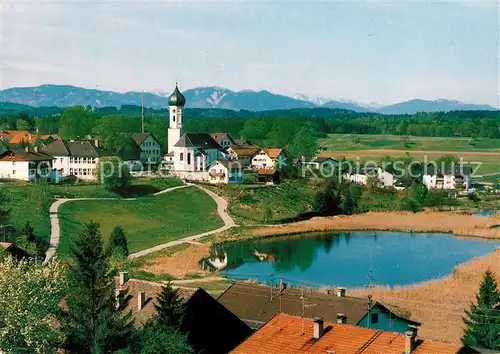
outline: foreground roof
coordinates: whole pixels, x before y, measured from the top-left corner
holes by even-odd
[[[281,312],[293,315],[302,315],[301,289],[287,288],[281,292],[282,296],[275,296],[279,289],[273,288],[274,295],[271,300],[271,288],[266,286],[237,282],[225,291],[218,299],[223,305],[252,327],[256,329],[280,312],[280,300],[281,302]],[[304,313],[304,317],[324,317],[326,320],[335,321],[338,313],[344,313],[347,317],[347,323],[352,324],[357,324],[364,317],[367,312],[367,304],[366,299],[346,296],[347,297],[339,297],[333,294],[326,294],[307,290]]]
[[[243,148],[237,147],[233,147],[232,149],[237,156],[240,157],[251,157],[255,155],[259,150],[258,148],[247,147]]]
[[[103,149],[96,145],[94,141],[85,140],[79,141],[56,140],[51,143],[42,149],[43,153],[49,154],[53,156],[65,156],[88,157],[94,157],[109,156],[110,154],[107,150]]]
[[[405,335],[399,333],[383,331],[343,324],[325,322],[323,335],[318,339],[313,338],[313,320],[289,315],[280,314],[272,319],[240,345],[231,353],[246,354],[300,353],[371,354],[402,354],[405,350]],[[412,354],[437,354],[458,353],[462,346],[458,344],[416,339],[416,348],[412,352]]]
[[[223,148],[208,134],[204,133],[185,133],[180,139],[174,146],[177,147],[193,147],[205,149],[217,149],[219,150]]]
[[[283,151],[283,149],[279,148],[266,148],[268,149],[263,149],[263,150],[269,157],[273,159],[278,157]]]

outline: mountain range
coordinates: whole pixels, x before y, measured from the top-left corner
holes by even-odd
[[[245,90],[236,92],[225,88],[217,87],[198,87],[200,88],[189,89],[183,92],[187,102],[186,106],[190,108],[218,108],[223,109],[257,111],[320,107],[346,109],[358,112],[372,112],[386,114],[411,114],[419,112],[432,112],[460,110],[497,110],[490,105],[468,104],[454,100],[439,99],[434,101],[415,99],[385,106],[377,105],[376,103],[364,104],[352,101],[334,100],[321,97],[311,97],[301,94],[297,94],[292,97],[273,93],[265,90],[259,91]],[[42,85],[35,87],[19,87],[11,88],[0,91],[0,102],[5,102],[39,107],[44,106],[57,106],[62,107],[74,105],[89,105],[97,107],[131,105],[141,105],[141,92],[131,92],[122,93],[118,92],[84,88],[67,85]],[[168,92],[144,92],[144,106],[152,108],[163,108],[167,107]]]

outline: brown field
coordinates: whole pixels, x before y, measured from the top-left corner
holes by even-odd
[[[371,293],[374,299],[387,304],[404,308],[411,313],[411,318],[422,323],[418,335],[426,338],[445,341],[460,342],[464,326],[462,319],[465,309],[469,308],[471,302],[475,301],[475,297],[484,273],[489,268],[495,272],[497,280],[500,284],[500,250],[498,249],[494,252],[458,266],[448,277],[411,286],[404,287],[364,289],[353,289],[350,294],[364,297]]]
[[[294,234],[315,231],[340,230],[373,230],[415,232],[437,232],[452,233],[456,235],[489,238],[500,238],[500,228],[492,228],[500,223],[500,215],[489,217],[478,217],[467,214],[460,214],[448,212],[427,212],[419,213],[401,212],[373,212],[348,216],[318,217],[305,221],[273,227],[262,227],[247,232],[247,237],[257,237],[277,235]]]
[[[204,258],[209,254],[210,244],[195,245],[193,244],[182,250],[171,255],[166,255],[147,260],[141,267],[145,271],[155,274],[162,274],[167,273],[177,278],[184,278],[189,273],[193,273],[206,274],[206,272],[202,271],[198,263],[200,259]]]

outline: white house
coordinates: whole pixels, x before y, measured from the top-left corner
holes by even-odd
[[[240,184],[244,182],[244,174],[242,165],[237,161],[217,160],[212,162],[208,168],[209,182],[215,184],[219,183],[230,184]]]
[[[252,169],[256,170],[265,169],[270,169],[274,168],[280,170],[286,163],[287,158],[285,154],[283,149],[276,148],[259,149],[252,158],[251,165]]]
[[[446,166],[437,166],[434,164],[428,164],[424,166],[422,181],[424,185],[429,189],[456,189],[463,188],[469,191],[471,184],[471,176],[472,172],[471,168],[462,166],[444,167]]]
[[[98,164],[101,157],[111,155],[105,150],[100,148],[97,140],[92,141],[86,140],[81,141],[65,140],[56,140],[42,149],[42,152],[53,156],[53,167],[61,172],[62,177],[74,176],[82,180],[95,180]]]
[[[53,157],[44,153],[40,152],[36,149],[30,150],[29,148],[21,149],[12,148],[14,149],[9,149],[0,154],[0,178],[5,179],[14,179],[32,182],[37,181],[50,181],[52,174],[52,163]]]
[[[320,170],[326,169],[330,170],[334,170],[338,165],[338,161],[330,157],[315,157],[309,160],[305,159],[302,162],[303,167],[309,167],[313,169]]]
[[[259,150],[258,148],[250,147],[232,147],[230,150],[231,158],[232,160],[236,160],[241,163],[244,168],[250,167],[252,163],[252,159]]]
[[[169,111],[168,150],[163,159],[162,168],[170,170],[172,174],[187,180],[212,182],[211,177],[209,175],[209,167],[217,160],[220,162],[226,160],[223,147],[208,134],[204,133],[184,133],[182,111],[186,101],[184,97],[176,85],[174,92],[168,97]],[[227,173],[223,183],[234,183],[236,180],[230,180],[230,173]],[[236,173],[233,178],[240,177]],[[217,183],[221,182],[220,177]]]
[[[369,177],[375,177],[378,179],[380,187],[393,187],[395,182],[394,175],[384,170],[380,167],[372,166],[360,166],[349,173],[345,175],[346,179],[352,182],[359,183],[357,184],[367,185]]]
[[[158,163],[162,159],[161,152],[161,146],[159,142],[149,133],[136,133],[132,134],[132,138],[136,145],[140,150],[140,154],[139,158],[141,162],[145,162]]]
[[[212,138],[219,144],[222,148],[233,147],[238,145],[235,140],[236,139],[233,139],[229,133],[211,133]]]

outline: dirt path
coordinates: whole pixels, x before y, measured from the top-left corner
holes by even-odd
[[[59,242],[60,236],[59,210],[60,206],[68,202],[91,200],[115,200],[119,198],[61,198],[52,203],[49,209],[50,218],[51,222],[51,229],[50,244],[49,248],[46,253],[45,262],[48,262],[56,253]],[[192,185],[182,185],[180,186],[172,187],[153,194],[153,196],[157,196],[166,193],[182,188],[190,187]],[[133,201],[138,199],[136,198],[123,198],[119,200],[124,200]]]
[[[203,187],[202,186],[190,184],[188,182],[187,186],[195,186],[203,191],[213,198],[217,205],[217,210],[219,215],[224,222],[224,226],[214,230],[190,236],[155,246],[151,248],[136,252],[129,255],[129,258],[135,258],[147,255],[151,253],[156,252],[163,249],[181,244],[186,242],[190,243],[204,237],[222,232],[234,227],[236,224],[227,212],[228,204],[223,198]]]

